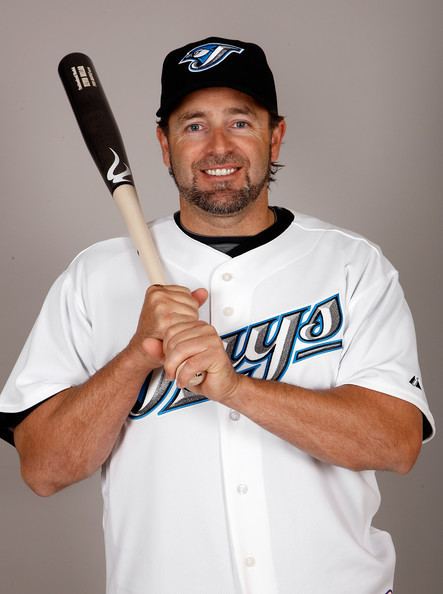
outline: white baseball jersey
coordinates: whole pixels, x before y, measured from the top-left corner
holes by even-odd
[[[374,471],[357,472],[320,462],[234,411],[186,390],[180,390],[159,371],[147,378],[102,474],[108,594],[386,594],[393,586],[395,555],[390,535],[370,525],[381,501]],[[395,271],[375,246],[359,236],[297,213],[292,225],[273,241],[233,258],[187,236],[169,216],[151,225],[171,283],[208,289],[211,298],[201,309],[201,318],[215,325],[238,373],[319,390],[352,383],[412,402],[424,414],[425,438],[434,431],[434,423],[422,389],[412,320]],[[146,288],[146,276],[129,240],[120,238],[99,243],[81,253],[52,287],[40,315],[0,399],[1,412],[21,411],[72,385],[82,383],[126,346],[135,330]],[[105,397],[102,406],[113,406]]]

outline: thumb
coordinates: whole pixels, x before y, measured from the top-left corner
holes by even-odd
[[[205,288],[200,288],[195,290],[191,293],[194,298],[198,301],[199,307],[200,307],[204,304],[208,297],[208,292]]]
[[[154,338],[145,338],[142,343],[143,349],[152,361],[152,362],[156,364],[155,366],[160,366],[164,360],[163,345],[162,341]]]

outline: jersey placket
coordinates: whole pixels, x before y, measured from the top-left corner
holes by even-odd
[[[242,594],[273,594],[278,592],[274,572],[262,461],[261,428],[238,412],[221,405],[218,412],[222,479],[223,483],[226,519],[231,547],[231,554]],[[240,327],[249,319],[251,298],[253,287],[241,280],[244,273],[233,260],[222,265],[213,273],[211,281],[211,321],[222,335],[227,331]]]
[[[262,455],[260,434],[261,430],[257,425],[237,412],[221,406],[219,412],[221,464],[223,481],[227,523],[232,550],[232,558],[240,584],[242,594],[277,594],[278,590],[275,580],[265,491],[262,464]]]

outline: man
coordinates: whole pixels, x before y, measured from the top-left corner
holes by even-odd
[[[164,61],[158,135],[163,158],[179,190],[180,212],[151,224],[170,282],[165,286],[146,286],[143,270],[127,238],[98,243],[79,255],[54,285],[0,400],[6,427],[12,427],[25,481],[40,495],[48,495],[86,477],[102,466],[108,594],[217,594],[246,593],[385,594],[393,589],[394,551],[389,535],[370,526],[380,501],[374,470],[408,471],[415,462],[422,441],[433,433],[433,420],[422,391],[412,321],[394,270],[375,246],[359,236],[286,209],[268,207],[268,184],[276,169],[286,124],[279,114],[273,78],[262,50],[254,44],[211,37],[171,52]],[[199,388],[189,389],[197,373],[204,376]]]

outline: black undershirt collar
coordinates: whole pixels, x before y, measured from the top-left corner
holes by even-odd
[[[271,241],[284,232],[290,225],[294,219],[294,215],[286,209],[281,207],[270,207],[275,216],[275,220],[273,224],[264,230],[253,236],[208,236],[196,234],[191,232],[182,226],[180,219],[180,213],[178,210],[174,215],[174,219],[179,228],[190,237],[213,248],[223,252],[232,257],[236,257]]]

